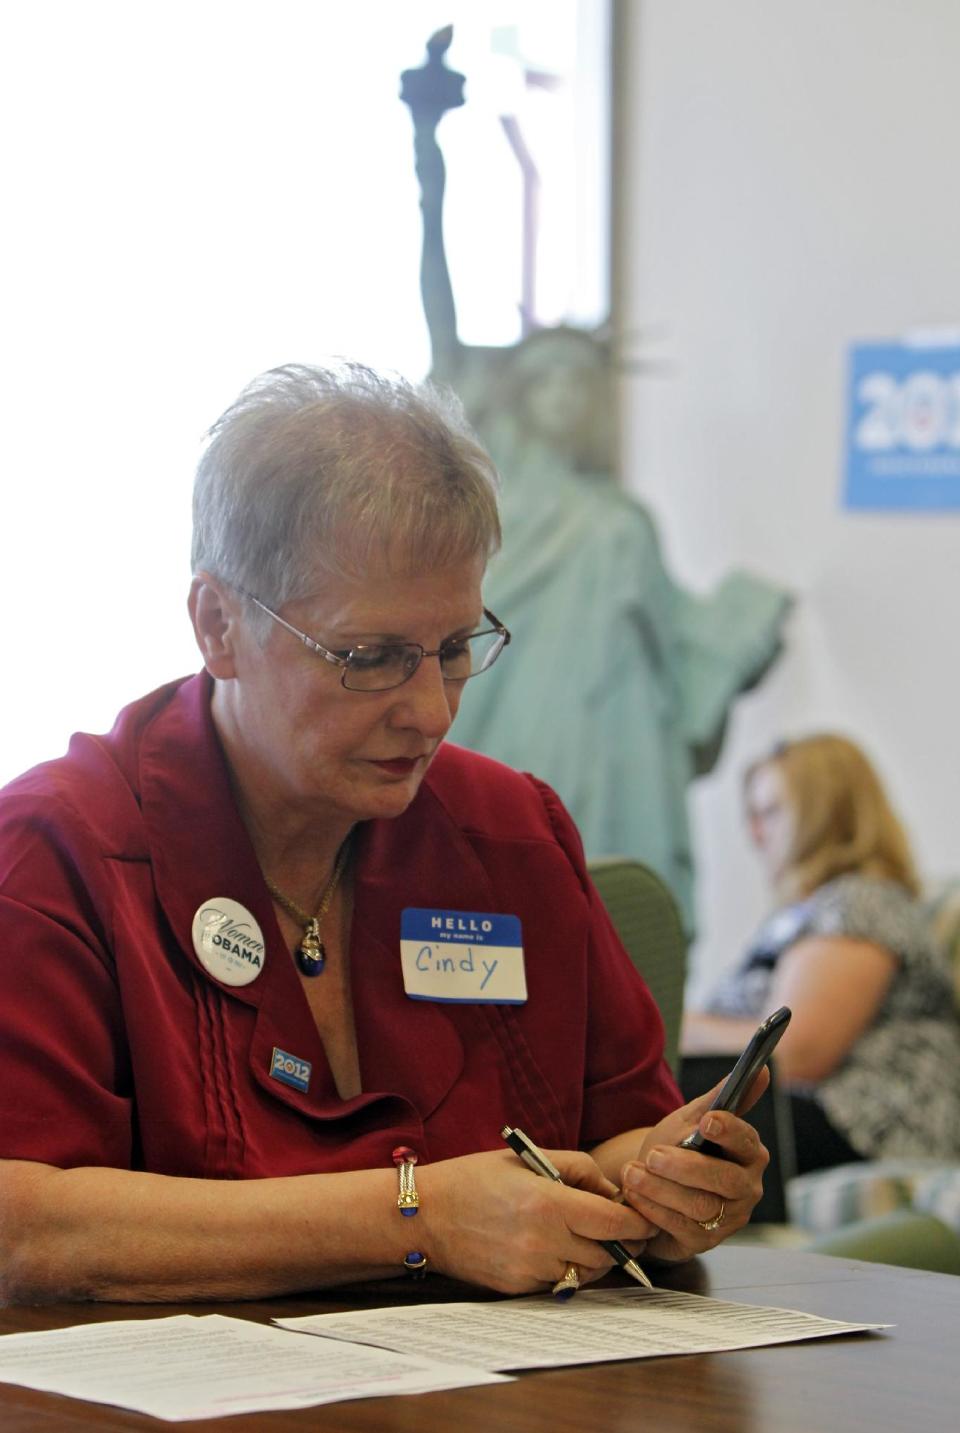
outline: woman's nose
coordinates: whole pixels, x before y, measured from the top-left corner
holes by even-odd
[[[443,737],[451,726],[456,709],[455,684],[446,682],[441,673],[439,661],[436,655],[424,657],[411,677],[398,689],[395,711],[397,724],[413,727],[424,736],[437,740]]]

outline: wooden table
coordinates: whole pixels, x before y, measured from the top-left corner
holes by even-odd
[[[312,1408],[167,1425],[133,1412],[0,1384],[0,1428],[5,1433],[51,1433],[171,1427],[241,1433],[312,1429],[325,1433],[481,1433],[635,1433],[855,1433],[952,1433],[960,1424],[960,1278],[790,1251],[727,1246],[656,1281],[666,1287],[707,1293],[747,1303],[779,1305],[844,1320],[896,1323],[895,1330],[777,1347],[521,1373],[514,1383],[410,1396],[341,1402]],[[222,1312],[257,1320],[370,1305],[371,1299],[346,1301],[342,1292],[335,1297],[307,1297],[228,1305],[65,1305],[0,1308],[0,1333],[60,1327],[73,1323],[179,1312]],[[389,1303],[404,1291],[396,1286],[373,1302]]]

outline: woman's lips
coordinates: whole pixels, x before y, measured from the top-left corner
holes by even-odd
[[[376,760],[372,763],[389,774],[397,776],[405,776],[410,774],[416,767],[420,758],[399,758],[388,760]]]

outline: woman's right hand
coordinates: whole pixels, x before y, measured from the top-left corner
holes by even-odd
[[[572,1151],[545,1151],[562,1176],[563,1184],[535,1175],[510,1150],[474,1154],[418,1167],[417,1178],[421,1199],[416,1235],[433,1271],[509,1294],[539,1292],[559,1281],[570,1262],[580,1267],[582,1284],[605,1274],[614,1262],[597,1240],[619,1240],[636,1246],[660,1231],[630,1207],[612,1201],[618,1192],[587,1153]]]

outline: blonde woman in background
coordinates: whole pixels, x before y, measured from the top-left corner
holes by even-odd
[[[749,832],[773,886],[777,907],[758,932],[740,966],[723,980],[703,1011],[685,1016],[683,1046],[686,1055],[733,1050],[743,1045],[759,1019],[783,1003],[793,1008],[793,1019],[777,1050],[779,1078],[792,1095],[799,1172],[862,1158],[960,1155],[960,1031],[947,956],[933,944],[908,841],[870,762],[854,743],[837,735],[816,735],[782,745],[747,769],[743,786]]]

